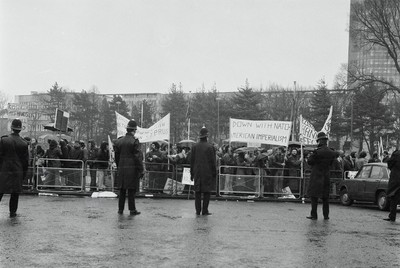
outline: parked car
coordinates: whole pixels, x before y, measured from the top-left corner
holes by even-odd
[[[352,205],[354,201],[372,202],[378,205],[380,210],[388,210],[389,204],[386,195],[390,171],[388,168],[386,163],[370,163],[364,165],[353,178],[345,179],[339,184],[340,196],[340,200],[343,205],[348,206]]]

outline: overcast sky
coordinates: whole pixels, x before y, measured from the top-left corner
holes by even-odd
[[[150,92],[167,93],[172,83],[182,83],[184,92],[195,91],[204,85],[206,90],[211,89],[215,82],[218,91],[236,91],[247,79],[254,88],[276,84],[286,87],[292,87],[295,80],[298,86],[313,87],[323,77],[330,87],[342,63],[347,63],[348,47],[348,29],[350,0],[110,0],[0,0],[0,7],[0,63],[0,92],[12,95],[28,94],[32,91],[46,92],[56,81],[62,87],[79,92],[96,86],[100,93],[139,93]]]

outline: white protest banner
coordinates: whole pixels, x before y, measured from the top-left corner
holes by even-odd
[[[230,118],[230,141],[244,142],[251,143],[268,144],[282,146],[287,146],[288,144],[291,131],[292,122],[288,121],[251,120],[236,119]]]
[[[115,112],[116,114],[117,133],[117,137],[125,136],[126,132],[126,128],[130,120],[117,112]],[[147,129],[143,128],[137,127],[137,132],[136,130],[135,137],[141,141],[146,135],[146,133]]]
[[[126,132],[126,128],[128,124],[129,120],[129,119],[123,116],[117,112],[115,112],[116,116],[117,132],[117,137],[125,136]]]
[[[299,141],[303,143],[303,144],[316,145],[317,143],[316,139],[317,137],[317,132],[312,124],[305,119],[300,114],[300,136]],[[332,107],[331,105],[329,114],[327,118],[323,127],[322,127],[321,131],[325,132],[328,137],[330,133],[332,116],[333,106]]]
[[[191,177],[190,172],[190,168],[183,167],[185,168],[183,168],[182,183],[184,185],[194,185],[194,181],[193,181],[189,178]]]
[[[325,132],[328,137],[329,137],[330,132],[331,128],[332,115],[333,109],[333,105],[332,107],[331,105],[329,114],[328,116],[323,127],[322,127],[321,131]]]
[[[168,114],[149,128],[143,128],[137,127],[137,132],[136,130],[135,136],[139,141],[144,143],[146,142],[150,142],[162,140],[170,140],[170,114]],[[129,121],[130,120],[116,112],[117,128],[117,137],[125,136],[126,132],[126,127]]]
[[[170,138],[170,113],[169,113],[149,128],[144,130],[142,139],[138,139],[142,142],[150,142],[162,140],[169,140]]]
[[[300,130],[299,141],[304,144],[312,145],[317,144],[316,140],[317,136],[317,132],[311,123],[309,122],[300,115]]]

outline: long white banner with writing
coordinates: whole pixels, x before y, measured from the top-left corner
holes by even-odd
[[[149,142],[163,140],[170,140],[170,114],[168,114],[149,128],[143,128],[137,127],[137,132],[136,130],[135,137],[141,142]],[[125,136],[126,132],[126,127],[129,121],[129,119],[120,114],[116,112],[117,132],[117,137]]]
[[[253,143],[267,144],[274,145],[283,146],[287,146],[288,144],[291,132],[292,122],[288,121],[280,121],[258,120],[248,120],[236,119],[230,118],[230,141]]]

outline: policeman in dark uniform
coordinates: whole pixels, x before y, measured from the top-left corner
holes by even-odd
[[[329,220],[329,204],[330,182],[330,167],[337,156],[337,152],[327,147],[328,138],[324,132],[319,132],[317,136],[318,147],[308,159],[308,164],[312,167],[311,170],[310,181],[308,191],[308,195],[311,200],[311,215],[306,218],[314,220],[318,219],[317,212],[318,199],[321,198],[323,202],[323,215],[325,220]]]
[[[118,209],[118,214],[122,214],[125,206],[126,192],[128,192],[128,207],[130,211],[130,215],[138,215],[141,213],[136,210],[135,201],[135,195],[137,190],[139,190],[139,185],[140,179],[143,175],[144,170],[143,166],[139,140],[135,138],[134,135],[137,129],[137,123],[133,120],[129,120],[127,127],[127,132],[125,136],[117,140],[114,147],[115,153],[115,158],[117,166],[117,175],[118,187],[120,187]]]
[[[200,141],[193,146],[191,150],[191,155],[190,162],[191,166],[190,170],[191,176],[191,180],[194,181],[195,203],[196,215],[211,215],[208,209],[212,188],[215,183],[217,173],[216,160],[216,155],[215,150],[213,145],[207,142],[207,138],[209,134],[208,130],[204,126],[200,131],[199,137]],[[201,205],[202,197],[203,193],[203,202]]]
[[[11,194],[9,205],[10,217],[15,217],[18,206],[19,194],[22,190],[22,183],[28,170],[29,154],[27,141],[22,138],[19,134],[22,129],[22,122],[18,119],[14,119],[11,124],[12,134],[1,137],[0,144],[0,202],[4,194]]]

